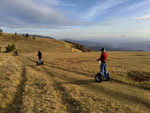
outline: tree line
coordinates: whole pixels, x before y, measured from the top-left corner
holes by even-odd
[[[92,52],[93,50],[84,46],[81,44],[76,43],[69,41],[66,40],[64,41],[73,45],[73,49],[74,48],[81,50],[83,52]]]

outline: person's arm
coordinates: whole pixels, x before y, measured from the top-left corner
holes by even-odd
[[[102,54],[99,59],[96,60],[98,61],[102,60],[101,59]]]
[[[100,58],[98,59],[96,60],[99,61],[102,59]]]

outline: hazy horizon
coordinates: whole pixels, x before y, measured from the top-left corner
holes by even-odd
[[[150,41],[150,34],[149,36],[150,28],[150,0],[91,0],[75,0],[77,1],[71,0],[25,0],[27,1],[19,0],[1,0],[0,7],[0,29],[3,29],[4,32],[11,33],[24,33],[35,34],[53,37],[57,39],[70,38],[68,39],[83,40],[98,41],[118,43],[125,42],[131,42]]]

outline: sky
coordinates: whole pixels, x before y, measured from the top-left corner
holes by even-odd
[[[102,41],[107,42],[118,41],[150,41],[150,0],[0,0],[0,27],[4,32],[11,33],[16,33],[14,32],[21,33],[38,34],[40,35],[51,36],[57,39],[70,38],[70,39]]]

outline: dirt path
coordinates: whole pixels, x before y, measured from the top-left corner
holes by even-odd
[[[60,95],[61,95],[62,103],[63,104],[66,106],[68,112],[71,113],[83,113],[83,110],[81,105],[80,102],[75,99],[70,95],[68,93],[61,85],[61,83],[56,83],[56,81],[54,86],[56,91],[57,90],[58,90]]]
[[[62,83],[58,78],[56,79],[55,75],[53,73],[49,72],[47,68],[43,67],[42,67],[45,73],[51,77],[54,83],[55,90],[58,90],[61,96],[62,100],[62,104],[66,105],[67,109],[68,112],[71,113],[89,113],[89,110],[87,109],[83,109],[83,107],[80,102],[81,101],[79,101],[72,97],[62,85],[63,81]]]
[[[22,75],[21,73],[22,81],[21,79],[20,83],[17,88],[17,91],[14,98],[12,102],[7,109],[6,113],[21,113],[21,107],[23,99],[24,87],[25,87],[26,77],[26,69],[24,66],[22,69]]]

